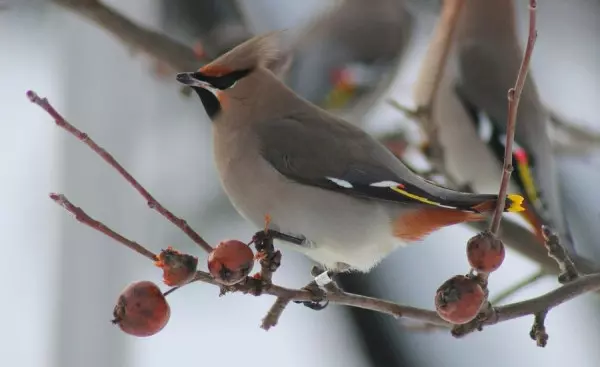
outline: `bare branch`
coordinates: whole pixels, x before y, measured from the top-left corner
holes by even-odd
[[[547,310],[538,312],[534,316],[534,322],[532,328],[530,332],[530,337],[536,342],[537,346],[542,347],[546,347],[547,343],[549,337],[546,331],[545,324],[545,319],[547,315]]]
[[[600,289],[600,274],[583,276],[555,290],[536,298],[500,307],[494,309],[494,317],[483,321],[482,325],[492,325],[517,318],[542,312],[553,308],[576,297],[588,292]],[[389,301],[343,292],[326,293],[328,301],[335,303],[374,311],[393,316],[397,318],[404,317],[413,319],[435,325],[450,327],[451,325],[440,318],[435,311],[417,308],[398,304]],[[75,214],[77,220],[116,240],[120,243],[154,261],[156,256],[144,247],[120,235],[103,224],[93,219],[82,210],[71,203],[62,195],[53,194],[53,200],[57,201],[67,210]],[[311,301],[315,298],[312,292],[302,289],[298,290],[272,285],[261,292],[256,291],[260,288],[261,280],[248,277],[243,282],[231,287],[232,291],[255,295],[267,294],[291,301]],[[197,271],[194,281],[220,286],[209,273]],[[277,313],[281,313],[286,304],[283,300],[271,308],[273,315],[268,315],[267,324],[273,326],[272,320]],[[460,325],[457,332],[458,336],[464,335],[474,330],[470,324]]]
[[[153,261],[158,260],[157,255],[155,254],[136,242],[130,240],[114,231],[102,223],[92,218],[80,208],[72,204],[64,195],[53,193],[50,194],[50,198],[69,212],[75,215],[76,220],[104,234],[127,247]]]
[[[290,301],[290,299],[285,297],[278,297],[262,321],[261,328],[267,331],[272,327],[276,326],[278,322],[280,317]]]
[[[549,256],[556,261],[561,271],[558,277],[559,282],[562,284],[569,282],[579,277],[579,273],[574,263],[565,248],[560,243],[559,237],[547,227],[543,225],[542,230],[545,241],[545,247],[547,248]]]
[[[600,274],[587,275],[582,276],[576,280],[543,295],[532,299],[503,306],[494,308],[494,317],[478,323],[470,323],[462,325],[455,329],[455,336],[460,337],[476,330],[482,325],[494,325],[498,323],[549,310],[562,304],[585,293],[600,290]]]
[[[169,65],[172,70],[194,70],[200,65],[208,60],[199,60],[199,55],[190,47],[184,45],[161,33],[146,29],[132,21],[118,12],[105,5],[101,1],[95,0],[53,0],[54,3],[81,15],[109,32],[125,44],[135,50],[139,50]]]
[[[508,91],[508,112],[506,138],[503,171],[496,208],[492,220],[490,227],[490,232],[497,235],[505,205],[508,186],[513,168],[512,165],[512,155],[518,108],[522,91],[524,87],[529,69],[529,65],[537,36],[536,21],[536,12],[537,4],[536,0],[530,0],[529,5],[529,30],[528,39],[521,65],[516,80],[515,86]]]
[[[434,35],[431,41],[420,70],[414,93],[414,97],[416,105],[416,111],[411,115],[417,117],[427,135],[428,141],[429,155],[433,164],[439,172],[443,172],[442,168],[444,165],[443,148],[437,137],[437,128],[435,124],[432,120],[432,106],[445,70],[448,57],[460,13],[464,4],[465,0],[445,0],[443,4],[441,16],[434,31]]]
[[[120,174],[131,186],[137,190],[142,197],[146,200],[149,207],[155,210],[172,223],[179,228],[191,239],[206,252],[210,253],[213,249],[202,237],[189,226],[185,220],[177,217],[158,202],[124,167],[118,163],[114,157],[92,140],[89,136],[78,129],[65,120],[63,116],[58,113],[46,98],[40,98],[34,91],[28,91],[27,95],[31,102],[35,103],[43,109],[54,119],[56,124],[68,132],[89,147]]]

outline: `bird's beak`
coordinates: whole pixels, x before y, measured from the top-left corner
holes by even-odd
[[[206,89],[213,89],[209,83],[204,81],[198,80],[198,79],[194,77],[193,72],[184,72],[186,73],[181,73],[177,74],[176,79],[178,82],[187,86],[194,87],[198,87]]]

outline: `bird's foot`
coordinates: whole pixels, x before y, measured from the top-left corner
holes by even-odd
[[[281,263],[281,255],[280,251],[276,251],[273,244],[273,236],[269,230],[256,232],[253,237],[251,243],[253,243],[257,252],[256,257],[259,261],[262,269],[261,275],[263,276],[263,281],[270,282],[270,275],[265,274],[275,272],[279,267]]]
[[[310,291],[313,295],[314,299],[310,301],[296,301],[296,303],[300,303],[309,308],[316,310],[321,310],[327,307],[329,303],[327,299],[327,294],[342,292],[341,289],[338,285],[335,279],[338,275],[333,271],[324,269],[323,267],[317,266],[313,266],[311,273],[315,278],[315,280],[302,289]]]
[[[319,311],[324,309],[328,306],[329,302],[327,299],[326,291],[319,287],[315,281],[313,281],[306,286],[301,289],[311,292],[312,297],[312,301],[294,301],[295,303],[302,304],[307,307],[313,310]]]

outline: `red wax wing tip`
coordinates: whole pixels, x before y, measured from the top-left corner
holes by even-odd
[[[204,58],[206,55],[204,48],[201,42],[197,41],[199,42],[194,43],[193,48],[192,48],[194,53],[197,58]]]
[[[514,153],[514,155],[517,161],[521,163],[527,163],[528,159],[528,158],[527,154],[525,150],[521,148],[518,148]]]
[[[401,184],[399,184],[395,187],[402,189],[405,189],[405,185]]]
[[[347,85],[351,84],[351,73],[345,68],[335,68],[331,73],[331,78],[332,84],[337,85]]]

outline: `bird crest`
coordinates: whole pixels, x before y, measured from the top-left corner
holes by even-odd
[[[254,37],[240,44],[198,70],[204,74],[210,76],[218,77],[235,71],[244,70],[251,70],[259,67],[270,68],[271,64],[277,62],[281,58],[285,56],[285,54],[280,47],[281,36],[284,30],[274,31]]]

